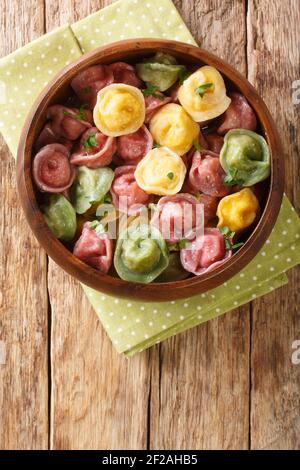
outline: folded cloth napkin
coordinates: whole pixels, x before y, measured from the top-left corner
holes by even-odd
[[[83,288],[96,311],[117,350],[129,356],[169,337],[220,315],[287,283],[287,278],[284,272],[300,262],[300,220],[285,195],[278,219],[270,237],[257,256],[239,273],[223,285],[198,296],[187,299],[161,303],[157,302],[147,303],[107,296],[85,286]],[[121,0],[70,26],[64,26],[40,38],[0,60],[0,129],[14,156],[16,155],[19,136],[27,113],[37,95],[50,79],[67,64],[94,48],[113,41],[135,37],[144,37],[167,38],[195,44],[194,40],[182,20],[171,0]]]

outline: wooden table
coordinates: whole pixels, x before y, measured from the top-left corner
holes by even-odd
[[[299,290],[300,270],[289,271],[289,285],[215,320],[186,332],[128,360],[116,353],[78,283],[49,260],[30,232],[20,208],[16,191],[15,164],[3,140],[1,140],[1,226],[2,230],[1,275],[0,347],[2,351],[0,369],[0,449],[189,449],[300,448],[300,365],[292,365],[292,342],[300,337]],[[299,212],[300,206],[299,178],[300,106],[292,104],[292,82],[299,79],[300,0],[176,0],[176,5],[200,45],[219,55],[247,76],[265,99],[278,125],[284,143],[286,166],[286,192]],[[106,5],[111,1],[51,0],[13,0],[4,2],[1,9],[1,55],[5,55],[59,25],[77,20]]]

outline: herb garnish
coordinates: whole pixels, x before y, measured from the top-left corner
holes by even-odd
[[[87,106],[87,104],[82,104],[79,109],[79,113],[76,115],[76,119],[81,120],[86,120],[86,116],[85,109]]]
[[[237,177],[238,170],[236,169],[233,170],[229,170],[228,174],[224,177],[224,184],[228,186],[243,185],[244,182],[243,179]]]
[[[83,92],[87,94],[90,93],[92,91],[92,87],[90,86],[85,86],[87,87],[84,87],[83,91],[85,91]]]
[[[226,226],[219,229],[220,231],[224,237],[225,241],[225,246],[227,250],[234,250],[242,246],[244,244],[242,243],[243,242],[234,244],[233,241],[234,235],[235,237],[235,232],[234,232],[229,229],[230,228]]]
[[[169,172],[167,175],[167,176],[171,181],[174,177],[174,173],[173,172]]]
[[[206,83],[196,88],[195,89],[195,93],[199,95],[202,99],[207,90],[213,86],[213,83],[211,82],[207,83]]]
[[[178,242],[179,249],[185,249],[187,245],[188,241],[187,239],[183,239]]]
[[[153,148],[159,148],[162,146],[158,143],[155,143],[153,146]]]
[[[156,92],[159,91],[159,87],[158,86],[149,84],[147,88],[142,90],[142,92],[145,97],[150,96],[156,97],[157,98],[161,100],[164,100],[165,98],[165,96]]]
[[[89,228],[93,230],[99,235],[104,233],[108,230],[102,224],[102,223],[97,220],[96,220],[89,222]]]
[[[167,243],[169,251],[180,251],[181,249],[185,249],[189,241],[187,239],[183,239],[176,243]]]
[[[191,75],[191,72],[186,69],[187,68],[182,68],[179,72],[178,76],[179,80],[179,84],[182,85],[185,80]]]
[[[103,201],[103,203],[111,203],[112,201],[112,197],[110,193],[108,193],[104,196]]]
[[[193,141],[193,145],[196,150],[200,152],[203,148],[200,143],[198,139],[196,139]]]
[[[83,141],[83,146],[85,149],[89,149],[89,148],[97,146],[97,141],[95,137],[95,134],[90,134],[87,138],[87,139]]]
[[[67,111],[65,111],[62,113],[66,116],[72,117],[73,118],[77,120],[86,120],[86,116],[85,109],[87,106],[87,104],[82,104],[79,109],[79,112],[76,114],[75,115]]]

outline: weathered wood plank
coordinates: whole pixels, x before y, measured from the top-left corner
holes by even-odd
[[[101,325],[78,283],[60,270],[54,263],[50,262],[48,279],[52,314],[51,350],[52,362],[51,449],[125,449],[146,448],[147,438],[147,408],[149,389],[148,352],[141,354],[129,360],[115,352]]]
[[[47,317],[48,307],[46,273],[47,262],[45,254],[31,233],[21,210],[17,194],[15,178],[15,162],[2,138],[0,138],[1,170],[1,203],[0,207],[1,237],[0,263],[1,267],[0,328],[1,355],[0,362],[0,449],[46,449],[48,445],[48,390],[47,367],[48,346],[47,333]],[[31,0],[26,2],[2,2],[0,13],[0,32],[1,56],[8,54],[43,33],[43,1]]]
[[[299,292],[300,272],[298,268],[289,273],[289,285],[267,297],[253,303],[253,313],[251,373],[252,386],[251,401],[251,448],[288,449],[299,449],[300,445],[300,400],[299,396],[300,376],[300,366],[292,365],[291,358],[293,340],[300,339]],[[300,105],[292,104],[292,82],[299,79],[299,54],[300,32],[298,27],[300,20],[299,0],[289,0],[283,3],[279,0],[269,2],[261,0],[249,1],[248,23],[248,63],[250,80],[258,89],[268,105],[276,121],[284,143],[286,167],[286,191],[296,207],[300,209],[299,156],[300,137],[298,130],[300,126]]]
[[[150,383],[149,372],[149,353],[141,354],[129,361],[115,352],[95,313],[86,299],[79,284],[50,261],[48,282],[52,314],[51,349],[52,367],[51,436],[51,449],[145,449],[147,445],[148,398]],[[85,2],[55,1],[46,1],[46,21],[47,29],[52,29],[62,23],[79,19],[111,2],[104,1],[89,3]]]
[[[244,449],[248,447],[249,434],[249,349],[250,339],[249,316],[249,306],[245,306],[221,318],[217,319],[169,340],[152,352],[153,372],[152,376],[150,444],[153,449],[185,449],[189,448],[208,449],[216,448],[225,449]],[[185,0],[175,2],[199,44],[227,60],[244,74],[246,73],[245,49],[245,6],[243,1],[225,1],[215,0],[190,2]]]

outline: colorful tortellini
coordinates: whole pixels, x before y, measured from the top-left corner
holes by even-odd
[[[235,129],[230,131],[225,135],[224,142],[220,155],[220,162],[227,175],[227,182],[234,184],[238,184],[242,186],[251,186],[266,179],[270,174],[270,154],[268,145],[265,139],[260,135],[253,131],[242,129]]]
[[[219,203],[217,210],[217,215],[219,219],[218,228],[227,227],[233,232],[239,233],[251,226],[258,216],[260,212],[260,207],[259,202],[253,191],[249,188],[245,188],[238,192],[229,195],[223,198]]]
[[[42,212],[46,222],[49,227],[55,236],[59,239],[65,241],[70,241],[74,238],[76,230],[76,214],[74,209],[72,205],[67,198],[60,194],[51,194],[48,199],[47,203],[41,207]]]
[[[119,211],[133,215],[138,214],[143,207],[151,202],[152,196],[148,194],[137,184],[134,174],[136,167],[133,165],[124,165],[116,168],[110,192],[111,192],[113,202]]]
[[[204,212],[202,203],[193,195],[184,193],[180,193],[173,196],[168,196],[160,198],[153,215],[151,219],[151,224],[160,230],[165,240],[170,243],[176,243],[183,239],[193,239],[196,235],[203,227]]]
[[[169,103],[158,110],[150,122],[150,131],[152,134],[155,141],[160,145],[169,147],[171,149],[179,155],[183,155],[189,151],[193,145],[193,143],[198,137],[200,130],[199,126],[187,113],[180,105],[173,103]]]
[[[151,58],[146,60],[142,63],[137,64],[136,68],[138,76],[149,86],[155,86],[159,90],[163,92],[171,87],[178,79],[180,74],[186,70],[186,66],[178,65],[176,60],[173,56],[166,54],[158,52],[155,56]]]
[[[264,198],[260,196],[260,188],[266,189],[267,182],[257,185],[270,175],[270,153],[266,140],[254,131],[260,127],[254,110],[243,95],[233,90],[228,95],[222,75],[213,67],[206,65],[195,70],[179,64],[173,56],[158,51],[154,57],[146,58],[137,64],[118,62],[107,65],[93,65],[78,73],[69,84],[75,93],[65,103],[54,104],[47,109],[46,120],[35,143],[31,171],[45,220],[56,238],[64,242],[78,259],[102,273],[117,276],[126,281],[139,283],[180,281],[192,275],[201,275],[216,268],[227,260],[244,242],[259,219]],[[75,98],[77,107],[70,107]]]
[[[95,169],[91,169],[85,166],[78,166],[77,175],[72,190],[72,202],[75,209],[78,214],[84,214],[92,205],[101,201],[109,190],[111,186],[114,177],[114,173],[112,169],[108,167],[104,167]]]
[[[136,87],[130,85],[118,83],[114,83],[105,87],[98,92],[97,98],[97,102],[94,109],[93,116],[96,127],[105,135],[113,137],[120,136],[136,132],[143,124],[145,119],[145,102],[142,92]]]
[[[91,222],[86,222],[83,226],[82,232],[80,237],[75,244],[73,252],[75,256],[83,261],[87,264],[99,270],[101,272],[106,274],[109,270],[112,262],[113,248],[113,243],[109,235],[98,221],[96,220]]]
[[[219,116],[226,111],[231,101],[227,95],[224,81],[218,70],[211,66],[204,66],[200,68],[186,79],[178,90],[178,98],[180,103],[196,122],[203,122],[210,120]]]
[[[181,157],[177,154],[167,147],[159,147],[151,150],[138,164],[134,173],[138,186],[143,189],[146,193],[165,196],[169,195],[173,195],[179,192],[183,184],[186,173],[186,167]]]
[[[186,271],[190,272],[196,275],[203,274],[212,270],[223,264],[226,260],[230,258],[232,254],[232,250],[226,250],[225,241],[223,236],[219,230],[215,228],[204,228],[204,233],[188,244],[188,246],[180,251],[181,262]]]
[[[157,229],[146,224],[137,225],[133,224],[120,234],[117,243],[114,258],[114,265],[119,277],[125,280],[142,283],[149,283],[159,276],[166,268],[169,262],[169,255],[166,243],[161,234]]]
[[[195,189],[211,196],[222,197],[230,193],[230,188],[224,184],[224,178],[225,174],[222,168],[218,157],[209,155],[202,154],[197,151],[193,154],[192,163],[189,174],[189,184]]]
[[[75,168],[70,162],[70,153],[67,147],[61,144],[54,143],[43,146],[34,157],[32,171],[34,180],[36,185],[41,192],[56,193],[60,193],[68,189],[73,183],[75,176]]]

